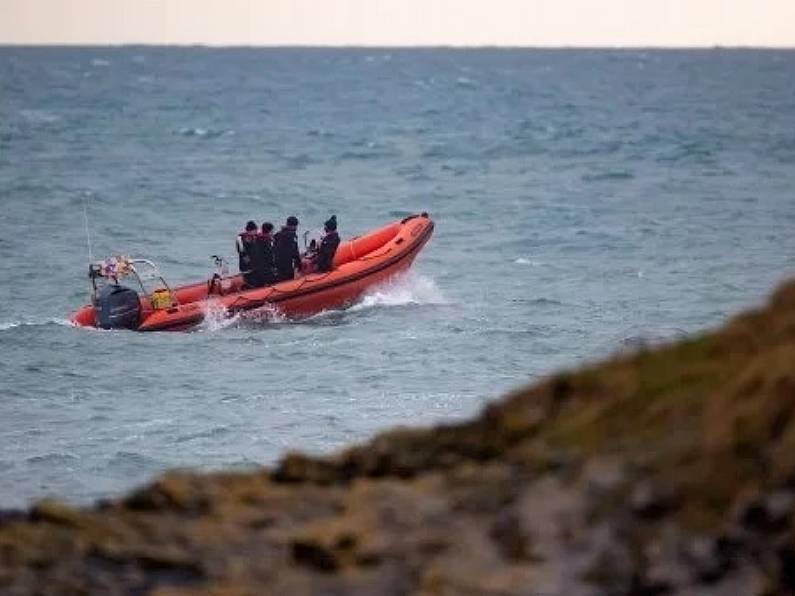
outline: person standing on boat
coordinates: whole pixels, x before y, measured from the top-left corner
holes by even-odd
[[[261,232],[257,238],[257,259],[254,267],[258,274],[259,280],[262,285],[270,285],[276,282],[276,273],[274,255],[274,248],[272,232],[274,227],[272,223],[268,222],[264,222],[261,228]]]
[[[239,258],[239,270],[243,277],[244,285],[248,287],[258,287],[259,283],[258,275],[254,268],[254,265],[258,233],[257,224],[253,221],[248,221],[244,231],[237,236],[236,247]]]
[[[337,232],[337,224],[336,215],[332,215],[330,219],[325,222],[324,227],[325,234],[322,239],[317,253],[316,262],[316,270],[319,272],[330,272],[333,268],[333,262],[336,251],[340,243],[340,238]]]
[[[299,222],[295,216],[290,216],[280,231],[275,234],[273,246],[274,254],[275,266],[277,274],[277,281],[281,281],[294,279],[296,270],[301,271],[301,260],[298,247],[297,234],[297,229]]]

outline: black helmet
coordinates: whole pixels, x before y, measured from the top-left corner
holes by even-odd
[[[332,215],[325,223],[324,226],[327,231],[336,231],[337,227],[337,224],[336,215]]]
[[[289,216],[286,221],[286,225],[294,227],[298,226],[299,222],[299,220],[294,216]]]

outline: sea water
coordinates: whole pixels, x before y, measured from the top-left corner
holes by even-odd
[[[646,342],[664,341],[718,325],[739,308],[760,303],[773,284],[795,271],[795,51],[683,51],[112,48],[0,48],[0,507],[17,507],[51,494],[79,503],[114,496],[168,468],[245,468],[272,463],[289,449],[325,453],[394,425],[428,425],[473,416],[485,403],[561,367],[573,367]],[[336,213],[345,238],[424,209],[435,219],[436,231],[408,276],[373,290],[352,308],[293,322],[277,317],[227,319],[216,311],[194,332],[144,334],[71,328],[67,316],[87,300],[88,230],[93,258],[122,254],[154,259],[173,285],[209,277],[214,253],[234,257],[234,237],[248,219],[281,224],[289,214],[299,216],[303,232]]]

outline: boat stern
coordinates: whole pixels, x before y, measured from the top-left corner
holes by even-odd
[[[82,327],[96,327],[96,315],[95,308],[91,305],[85,305],[71,315],[70,320],[72,324]]]

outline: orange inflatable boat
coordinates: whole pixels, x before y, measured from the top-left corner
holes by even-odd
[[[354,302],[371,287],[407,269],[433,234],[434,224],[426,213],[407,217],[366,234],[341,243],[335,255],[333,271],[325,273],[310,273],[295,279],[260,288],[244,289],[241,275],[227,276],[217,273],[208,281],[171,289],[150,260],[120,258],[89,266],[89,276],[92,286],[92,304],[86,305],[71,316],[72,322],[79,326],[132,329],[142,331],[183,330],[199,323],[212,311],[231,316],[243,311],[275,311],[287,317],[303,317],[325,310],[346,307]]]

